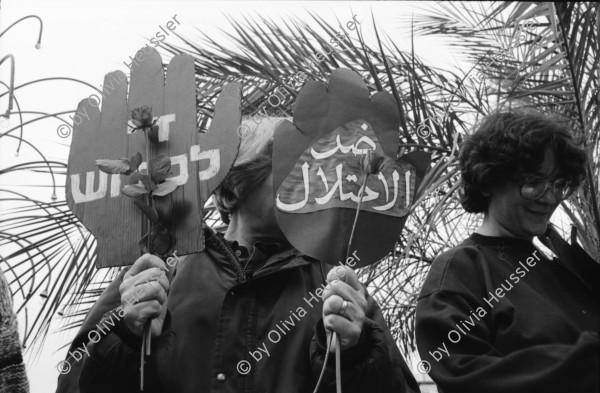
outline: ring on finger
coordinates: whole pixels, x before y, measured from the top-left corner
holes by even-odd
[[[347,307],[348,303],[346,300],[343,300],[339,313],[340,315],[344,315],[344,313]]]
[[[150,284],[154,282],[159,282],[160,278],[161,277],[154,277],[142,282],[138,282],[140,283],[135,284],[135,288],[136,287],[146,284]]]

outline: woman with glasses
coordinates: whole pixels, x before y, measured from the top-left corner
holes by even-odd
[[[586,153],[572,141],[568,128],[539,114],[523,112],[507,112],[488,115],[462,146],[459,159],[464,191],[461,196],[461,203],[467,212],[485,214],[481,227],[459,245],[440,255],[434,261],[419,297],[416,316],[416,338],[422,362],[419,368],[428,372],[442,393],[549,392],[599,392],[600,366],[600,265],[579,247],[562,241],[549,224],[550,218],[561,201],[569,197],[585,177]],[[535,236],[559,257],[551,257],[548,251],[543,252],[533,244]]]

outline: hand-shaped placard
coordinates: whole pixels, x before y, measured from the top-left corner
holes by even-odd
[[[75,124],[68,165],[66,194],[68,206],[98,240],[97,267],[121,266],[133,263],[140,255],[138,240],[149,233],[149,221],[158,218],[174,240],[178,256],[203,250],[202,223],[202,209],[205,202],[226,175],[236,157],[239,144],[237,130],[241,116],[240,106],[241,90],[239,83],[226,85],[217,101],[209,132],[205,134],[198,134],[196,123],[196,85],[193,58],[187,55],[176,55],[168,65],[166,79],[161,57],[153,48],[143,61],[133,64],[131,72],[131,86],[127,97],[127,78],[120,70],[107,74],[104,81],[102,111],[88,99],[79,103],[77,114],[82,121]],[[131,198],[144,191],[144,185],[148,188],[147,179],[151,174],[157,183],[152,185],[156,198],[151,210],[139,203],[137,208]],[[143,132],[131,132],[131,127],[147,123],[150,111],[158,127],[146,127],[156,143],[147,144]],[[140,162],[140,153],[144,161],[153,156],[149,172],[147,162]],[[137,169],[137,176],[125,177]],[[139,180],[146,174],[146,185]]]
[[[397,159],[399,118],[397,106],[392,95],[381,92],[370,97],[367,87],[355,72],[339,69],[333,72],[328,86],[310,80],[301,90],[294,106],[294,123],[285,121],[276,129],[273,154],[274,194],[277,220],[285,235],[297,249],[331,264],[346,263],[345,258],[352,253],[352,267],[361,267],[378,261],[392,249],[404,225],[416,191],[429,165],[430,156],[423,152],[412,152]],[[360,209],[352,243],[348,246],[358,207]]]

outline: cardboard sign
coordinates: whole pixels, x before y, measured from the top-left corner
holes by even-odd
[[[294,107],[294,123],[283,121],[275,132],[273,160],[273,176],[276,219],[288,239],[298,250],[331,264],[344,263],[349,249],[353,262],[352,267],[362,267],[380,260],[392,249],[404,225],[417,189],[430,163],[430,154],[416,151],[397,158],[398,144],[399,113],[393,96],[380,92],[370,97],[366,86],[354,71],[339,69],[333,72],[328,86],[313,81],[309,82],[301,89]],[[352,244],[347,248],[358,208],[360,210]]]
[[[175,239],[177,254],[182,255],[202,251],[204,247],[202,233],[202,209],[207,199],[224,178],[234,162],[239,146],[238,128],[241,117],[241,85],[234,83],[226,85],[217,101],[209,132],[202,134],[197,131],[196,88],[193,57],[186,55],[175,56],[167,67],[166,79],[161,57],[154,48],[142,61],[134,63],[131,70],[131,85],[127,96],[127,77],[118,70],[104,76],[102,111],[89,99],[82,100],[79,104],[75,121],[67,172],[66,194],[68,205],[75,215],[98,240],[98,268],[131,265],[140,255],[139,241],[148,231],[147,219],[135,205],[133,200],[119,192],[124,185],[129,184],[126,175],[106,174],[93,165],[97,159],[119,159],[141,153],[144,161],[139,168],[146,166],[146,145],[143,132],[128,133],[128,123],[131,118],[131,110],[146,105],[152,107],[152,115],[157,118],[159,142],[152,147],[150,155],[155,157],[162,153],[171,158],[171,179],[179,185],[171,194],[153,199],[161,221]]]

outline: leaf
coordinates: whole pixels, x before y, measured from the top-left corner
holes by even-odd
[[[137,170],[142,161],[142,156],[138,151],[129,161],[129,168],[132,172]]]
[[[165,173],[160,173],[156,174],[155,178],[154,178],[157,183],[160,183],[167,179],[168,177],[173,175],[173,173],[172,172],[169,172]]]
[[[130,162],[126,159],[113,160],[107,159],[99,159],[95,161],[95,165],[102,171],[109,174],[124,174],[128,175],[132,173],[130,169]]]
[[[155,208],[150,206],[145,202],[139,199],[135,199],[134,201],[135,205],[139,207],[145,216],[153,223],[157,224],[159,223],[159,219],[158,214]]]
[[[147,191],[150,192],[156,190],[157,187],[155,183],[146,175],[142,175],[141,179],[140,179],[144,186]]]
[[[177,183],[174,183],[176,182],[169,180],[167,180],[162,183],[157,185],[156,191],[155,189],[152,195],[157,196],[164,196],[174,191],[177,187]]]
[[[135,185],[140,185],[137,183],[141,182],[144,188],[149,192],[150,192],[156,189],[156,184],[152,181],[148,175],[137,172],[132,175],[130,184]]]
[[[141,178],[141,176],[146,176],[139,172],[136,172],[132,174],[130,178],[129,177],[130,183],[128,184],[136,184],[140,182]]]
[[[170,170],[171,164],[170,158],[164,154],[161,154],[155,158],[151,159],[149,163],[149,171],[151,179],[155,182],[159,182],[155,178],[157,174],[162,173],[166,173]]]
[[[149,193],[145,188],[137,185],[125,185],[121,190],[121,192],[125,195],[129,197],[135,198],[142,195]]]

